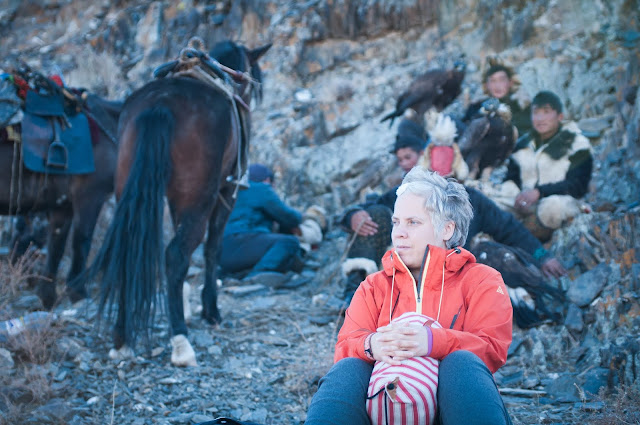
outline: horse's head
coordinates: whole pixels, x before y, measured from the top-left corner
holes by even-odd
[[[262,91],[261,83],[262,81],[262,73],[257,60],[268,51],[272,44],[271,43],[255,49],[249,49],[244,46],[235,43],[231,41],[224,41],[216,44],[210,51],[210,56],[215,59],[223,65],[238,72],[236,94],[240,95],[247,104],[248,104],[252,95],[257,101],[261,101]]]
[[[83,95],[87,107],[89,111],[102,128],[103,131],[107,132],[108,137],[115,137],[117,130],[118,120],[123,107],[123,101],[111,101],[86,91]]]

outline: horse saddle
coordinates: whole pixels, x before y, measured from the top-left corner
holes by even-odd
[[[30,171],[52,174],[82,174],[93,173],[95,169],[89,124],[87,117],[82,112],[68,118],[65,114],[62,96],[52,95],[45,96],[33,91],[28,91],[25,103],[25,110],[22,122],[22,149],[24,164]]]

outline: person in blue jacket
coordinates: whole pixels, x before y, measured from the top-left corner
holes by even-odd
[[[230,216],[224,231],[220,263],[223,273],[234,273],[249,270],[248,277],[264,272],[286,272],[293,269],[302,262],[299,239],[291,233],[299,226],[302,220],[302,214],[289,207],[282,201],[273,188],[274,174],[269,168],[261,164],[252,164],[249,168],[249,176],[250,184],[248,189],[239,191],[235,206]],[[273,231],[275,223],[279,226],[278,232]]]

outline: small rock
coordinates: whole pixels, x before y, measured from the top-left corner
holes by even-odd
[[[238,286],[228,287],[224,288],[224,291],[235,297],[241,297],[246,296],[250,294],[253,294],[264,291],[266,292],[268,289],[265,285],[259,284],[251,284],[253,285],[242,286]]]
[[[202,347],[208,347],[214,344],[214,340],[211,334],[210,333],[202,332],[194,332],[193,335],[193,342],[195,346]]]
[[[607,264],[601,264],[581,275],[571,283],[566,296],[575,304],[580,307],[584,307],[590,304],[602,290],[607,283],[608,277],[611,273],[611,267]]]
[[[582,332],[584,325],[582,316],[582,312],[579,307],[574,304],[570,304],[567,313],[564,324],[570,332],[578,333]]]
[[[568,373],[559,375],[555,379],[547,380],[545,387],[545,390],[550,397],[554,398],[556,402],[576,402],[580,401],[577,395],[577,390],[575,385],[576,381],[576,376],[573,374]]]
[[[14,361],[10,352],[4,348],[0,348],[0,369],[4,370],[6,369],[10,369],[14,367]]]
[[[222,349],[220,346],[216,345],[212,345],[208,347],[207,352],[212,355],[214,356],[218,356],[222,355]]]
[[[601,411],[605,408],[605,404],[602,402],[587,402],[585,403],[575,403],[574,406],[577,409],[581,409],[588,412],[597,412]]]
[[[186,277],[192,277],[201,274],[203,270],[202,268],[195,266],[190,266],[188,269]]]
[[[98,403],[100,401],[100,397],[98,396],[94,396],[87,400],[87,405],[92,405]]]
[[[294,96],[296,100],[296,101],[304,103],[310,102],[313,98],[313,94],[307,89],[302,89],[295,92]]]

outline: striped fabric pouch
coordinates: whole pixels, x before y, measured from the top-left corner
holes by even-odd
[[[366,406],[373,425],[430,425],[434,423],[436,415],[436,397],[438,378],[439,361],[426,356],[412,358],[404,361],[402,365],[394,366],[384,362],[376,362],[369,383]],[[414,312],[407,312],[393,322],[410,323],[440,328],[440,324],[433,319]]]

